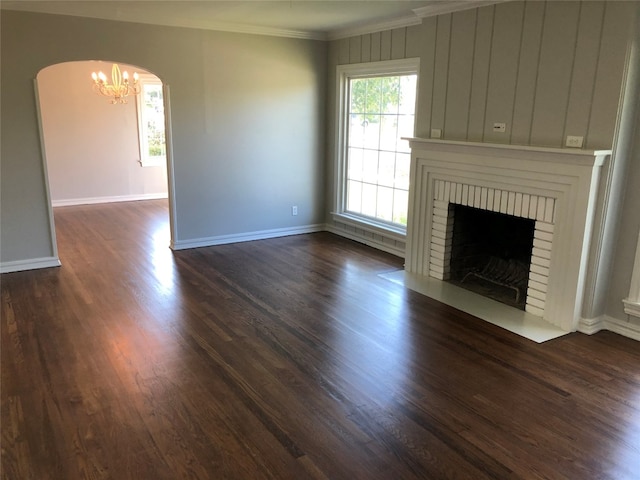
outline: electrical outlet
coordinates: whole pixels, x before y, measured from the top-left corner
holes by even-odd
[[[291,212],[292,216],[297,216],[298,214],[298,207],[296,206],[292,206],[291,208]]]
[[[431,138],[438,139],[440,139],[442,135],[442,131],[441,129],[437,129],[433,128],[435,129],[431,129]]]
[[[566,145],[567,147],[576,148],[581,148],[583,145],[583,137],[581,136],[567,136],[566,139]]]
[[[506,132],[506,123],[502,123],[498,122],[493,124],[493,131],[495,132],[502,133]]]

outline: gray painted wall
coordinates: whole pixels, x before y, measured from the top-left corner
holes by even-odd
[[[427,18],[419,25],[332,41],[329,48],[328,137],[327,212],[334,210],[333,164],[335,145],[335,69],[336,65],[415,57],[420,57],[421,65],[415,136],[429,138],[431,128],[442,129],[443,139],[469,141],[562,147],[567,135],[584,136],[585,148],[608,149],[612,147],[623,78],[630,22],[638,2],[626,1],[530,1],[511,2]],[[621,300],[627,296],[638,226],[637,212],[640,205],[640,159],[637,154],[630,161],[620,235],[615,249],[607,253],[615,256],[606,314],[625,320]],[[404,248],[402,242],[389,238],[373,238],[369,232],[336,222],[329,214],[326,219],[332,230],[369,243],[391,246],[390,251]],[[506,122],[506,133],[493,133],[493,122]]]
[[[52,256],[53,252],[49,229],[48,207],[37,122],[33,80],[41,69],[60,62],[97,59],[141,66],[157,75],[171,87],[177,240],[184,241],[320,223],[324,220],[324,147],[326,60],[326,46],[323,42],[165,27],[73,17],[7,11],[3,10],[1,16],[1,156],[1,238],[0,261],[5,262]],[[298,217],[291,217],[291,207],[298,204]]]

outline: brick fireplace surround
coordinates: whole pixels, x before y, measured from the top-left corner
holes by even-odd
[[[453,224],[452,203],[535,220],[534,244],[527,292],[526,311],[566,331],[577,330],[584,299],[596,272],[590,262],[592,239],[597,240],[602,203],[599,194],[602,172],[607,168],[611,150],[599,151],[445,141],[413,138],[411,142],[412,156],[405,271],[411,274],[443,280],[447,278]]]

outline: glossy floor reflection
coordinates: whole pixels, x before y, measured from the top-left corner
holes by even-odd
[[[536,316],[443,281],[428,277],[423,277],[400,270],[393,272],[381,274],[381,277],[451,306],[536,342],[541,343],[570,333],[556,326],[551,324]]]

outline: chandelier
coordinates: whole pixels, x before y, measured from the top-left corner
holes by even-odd
[[[140,87],[138,83],[138,73],[133,73],[133,83],[130,82],[128,72],[121,72],[117,64],[113,64],[111,76],[111,84],[108,83],[106,75],[101,71],[97,74],[93,71],[92,78],[94,82],[93,88],[97,93],[107,97],[112,97],[110,104],[127,104],[126,97],[130,95],[136,95],[140,93]]]

